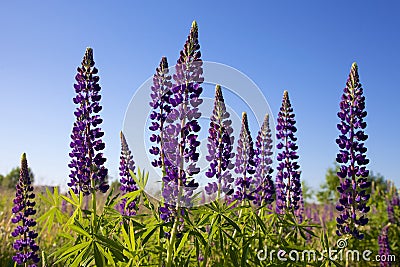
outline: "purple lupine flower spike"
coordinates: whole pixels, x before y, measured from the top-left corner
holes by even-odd
[[[242,112],[242,121],[241,130],[238,142],[236,157],[235,168],[235,172],[238,176],[235,183],[236,187],[236,190],[234,194],[234,198],[240,202],[246,199],[251,200],[255,200],[255,186],[254,182],[255,164],[254,158],[255,154],[254,151],[252,138],[249,130],[247,116],[246,112]]]
[[[74,113],[76,117],[71,136],[72,140],[70,146],[72,150],[69,154],[72,159],[69,165],[71,172],[69,176],[71,178],[68,184],[75,193],[83,192],[86,196],[98,190],[104,193],[108,190],[107,178],[108,170],[103,166],[106,160],[101,152],[106,147],[101,138],[104,134],[99,126],[103,121],[98,114],[102,108],[99,102],[101,98],[100,92],[101,88],[98,83],[99,79],[97,67],[94,67],[93,52],[91,48],[87,48],[80,67],[77,68],[78,73],[75,78],[77,83],[74,85],[76,96],[73,100],[75,104],[79,105]]]
[[[272,174],[273,170],[272,166],[272,139],[271,130],[269,124],[269,116],[270,115],[266,114],[263,123],[256,139],[255,146],[255,160],[256,168],[254,176],[255,177],[256,185],[255,204],[260,206],[264,204],[271,204],[274,199],[275,189],[271,174]]]
[[[276,211],[281,214],[285,212],[285,210],[290,210],[298,214],[297,210],[300,208],[299,203],[301,196],[301,187],[299,166],[296,160],[299,158],[296,151],[298,147],[296,144],[297,138],[294,134],[298,131],[295,126],[296,122],[294,118],[295,116],[289,97],[288,91],[284,91],[283,99],[279,114],[278,115],[276,130],[277,130],[276,136],[278,141],[277,146],[278,152],[277,159],[279,163],[277,167],[278,172],[276,178]]]
[[[209,178],[216,178],[218,182],[209,182],[205,189],[208,195],[218,192],[218,198],[220,193],[224,193],[226,197],[233,193],[232,183],[234,180],[230,172],[230,171],[234,166],[231,161],[234,156],[233,149],[234,137],[232,136],[233,130],[231,126],[232,122],[229,118],[230,114],[226,110],[226,108],[220,85],[216,85],[216,89],[213,112],[210,119],[211,120],[210,124],[207,148],[208,146],[208,154],[205,158],[211,163],[205,175]]]
[[[341,151],[337,154],[336,162],[340,164],[340,169],[337,174],[340,179],[340,186],[337,188],[340,194],[340,198],[336,208],[340,213],[336,220],[337,222],[337,232],[338,236],[345,235],[350,235],[359,239],[362,239],[364,235],[359,232],[359,227],[367,224],[369,219],[364,216],[371,208],[366,204],[370,196],[367,191],[371,184],[367,179],[369,172],[365,167],[369,162],[365,155],[367,148],[363,145],[368,136],[363,132],[367,125],[364,119],[368,113],[365,110],[365,98],[363,95],[363,89],[359,81],[358,68],[356,63],[353,63],[340,104],[340,112],[337,113],[341,121],[337,126],[341,133],[336,141]]]
[[[130,150],[125,137],[122,131],[120,132],[121,144],[121,151],[119,172],[121,185],[120,189],[122,192],[124,194],[138,190],[136,183],[132,177],[130,173],[131,172],[135,173],[135,164]],[[137,200],[130,202],[126,207],[127,200],[123,199],[121,203],[120,210],[123,215],[131,216],[135,215],[138,209]]]
[[[382,267],[389,267],[391,266],[391,262],[389,260],[389,256],[391,252],[389,244],[388,231],[388,225],[387,225],[383,227],[381,233],[378,238],[379,250],[380,260],[381,258],[380,265]]]
[[[166,167],[165,174],[163,178],[163,188],[162,195],[165,203],[164,207],[160,207],[161,217],[164,221],[169,221],[176,216],[181,216],[177,213],[184,211],[179,207],[188,207],[192,205],[192,196],[195,189],[199,186],[192,177],[192,175],[199,173],[200,169],[196,166],[199,156],[197,150],[200,145],[197,134],[200,130],[200,126],[197,122],[201,115],[198,107],[202,102],[200,95],[203,90],[201,86],[204,80],[202,66],[203,63],[201,59],[200,46],[198,42],[198,29],[197,24],[194,20],[189,35],[175,67],[177,72],[173,77],[175,82],[171,90],[171,94],[168,101],[171,106],[171,110],[166,117],[166,126],[163,132],[163,150],[165,154]]]
[[[153,77],[153,82],[150,105],[153,110],[150,116],[151,121],[152,119],[152,125],[148,128],[152,131],[156,133],[151,134],[150,141],[155,144],[150,148],[149,152],[158,157],[151,163],[155,167],[161,167],[165,173],[165,164],[166,164],[163,146],[163,138],[166,116],[167,118],[167,114],[171,112],[171,106],[169,103],[169,99],[172,93],[171,90],[172,85],[171,80],[171,75],[169,75],[168,61],[166,57],[162,57],[159,67],[156,68],[156,72]]]
[[[40,260],[37,253],[39,249],[38,245],[35,243],[35,239],[38,235],[32,228],[36,225],[36,221],[31,216],[36,214],[35,205],[33,189],[32,183],[29,174],[26,154],[24,153],[21,158],[20,178],[16,186],[16,193],[14,201],[14,205],[12,212],[14,215],[11,222],[18,225],[12,233],[13,238],[20,236],[20,238],[14,242],[13,246],[17,253],[12,258],[15,263],[19,265],[25,265],[30,264],[31,267],[36,267],[36,265]]]

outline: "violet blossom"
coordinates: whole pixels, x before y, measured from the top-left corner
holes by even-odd
[[[359,227],[368,224],[368,219],[365,215],[371,208],[366,204],[370,196],[367,191],[371,184],[368,180],[369,171],[365,167],[369,162],[365,155],[367,148],[363,145],[368,136],[363,132],[367,125],[364,119],[368,113],[365,110],[365,98],[363,95],[363,89],[359,81],[358,68],[356,63],[353,63],[351,69],[340,104],[340,112],[337,113],[341,121],[337,126],[341,133],[336,141],[340,149],[338,154],[336,160],[340,165],[340,169],[337,174],[340,179],[340,186],[337,188],[340,194],[340,198],[336,208],[340,213],[336,220],[337,222],[337,236],[350,235],[358,239],[362,239],[364,235],[359,232]]]
[[[230,171],[234,166],[231,161],[234,156],[233,149],[234,137],[232,136],[233,130],[231,126],[232,122],[229,118],[230,114],[226,110],[226,108],[220,85],[217,85],[216,88],[213,113],[210,118],[210,124],[207,148],[208,148],[208,154],[205,159],[211,163],[205,175],[209,178],[216,178],[217,182],[209,182],[205,188],[206,192],[210,195],[217,192],[218,198],[221,192],[227,196],[233,193],[232,183],[234,180]]]
[[[72,140],[70,146],[72,150],[69,154],[72,159],[69,165],[71,172],[69,176],[71,181],[68,184],[75,193],[82,192],[86,195],[93,193],[98,190],[104,193],[108,190],[107,178],[108,170],[103,166],[106,160],[101,151],[105,149],[105,145],[101,138],[104,134],[99,126],[103,121],[98,113],[101,111],[102,107],[99,103],[101,97],[100,92],[101,88],[98,83],[99,79],[97,67],[94,67],[93,52],[92,48],[87,48],[80,67],[77,68],[78,73],[75,77],[76,82],[74,85],[76,95],[73,99],[74,103],[78,105],[74,114],[76,117],[71,136]]]
[[[272,147],[272,138],[271,131],[269,123],[269,116],[270,115],[266,114],[263,123],[259,132],[258,133],[255,144],[255,161],[256,167],[254,177],[256,181],[256,186],[255,203],[260,206],[264,204],[271,204],[274,199],[275,189],[271,174],[272,174],[273,170],[272,166],[272,160],[271,156],[273,155]]]
[[[164,136],[163,138],[166,117],[169,112],[171,112],[171,106],[169,103],[169,99],[172,93],[171,90],[172,85],[171,80],[171,76],[169,73],[168,62],[166,57],[162,57],[159,67],[156,68],[156,72],[153,77],[153,84],[151,88],[152,92],[150,105],[153,110],[150,116],[152,123],[152,125],[148,128],[155,133],[150,136],[150,140],[154,145],[150,148],[149,153],[158,157],[151,163],[155,167],[161,167],[165,173],[165,167],[166,161],[164,153],[163,144]]]
[[[180,217],[184,211],[181,207],[188,207],[192,206],[192,198],[194,190],[197,189],[198,185],[192,176],[199,173],[200,169],[196,166],[199,156],[197,150],[200,144],[197,133],[201,130],[198,121],[201,115],[198,107],[202,102],[200,95],[202,92],[203,75],[200,47],[198,40],[198,30],[197,23],[193,22],[189,35],[183,49],[180,53],[180,57],[175,68],[177,73],[173,75],[174,82],[168,102],[171,106],[171,110],[167,115],[165,120],[166,124],[163,133],[163,139],[161,141],[165,155],[165,174],[162,179],[163,183],[162,195],[164,200],[164,206],[160,208],[161,218],[166,221],[170,221],[176,216]]]
[[[246,199],[251,200],[255,200],[255,185],[253,176],[255,172],[255,166],[256,164],[254,160],[255,152],[254,154],[253,141],[250,132],[248,124],[247,116],[246,112],[242,112],[242,122],[240,134],[238,142],[237,149],[235,165],[235,172],[237,176],[235,183],[236,187],[236,190],[234,194],[234,198],[240,202]]]
[[[136,183],[132,177],[130,172],[135,173],[135,163],[125,137],[122,131],[120,133],[121,144],[120,167],[119,166],[120,174],[119,172],[120,178],[120,182],[121,184],[120,189],[122,192],[124,194],[138,190]],[[136,215],[137,209],[138,211],[137,199],[133,201],[126,205],[127,201],[124,197],[121,203],[121,213],[124,215],[131,216]]]
[[[383,267],[390,267],[391,265],[390,259],[389,257],[391,252],[389,243],[388,232],[388,225],[387,225],[383,227],[381,233],[378,237],[379,250],[380,260],[380,266]]]
[[[301,193],[301,187],[299,166],[297,162],[298,156],[296,151],[298,147],[296,144],[297,138],[295,134],[297,131],[295,118],[289,97],[288,91],[284,91],[282,105],[278,114],[277,124],[276,128],[277,146],[278,151],[277,159],[279,163],[277,167],[278,172],[276,178],[276,209],[277,213],[282,214],[286,211],[293,211],[299,218],[299,212],[297,211],[300,207]]]
[[[26,155],[24,152],[21,158],[20,176],[16,188],[16,194],[14,200],[14,206],[11,211],[14,215],[11,222],[18,225],[12,233],[13,238],[20,236],[20,238],[14,242],[13,246],[17,253],[12,258],[15,263],[19,265],[23,265],[31,267],[36,267],[36,265],[40,260],[38,254],[39,248],[35,241],[38,235],[32,228],[36,226],[36,222],[31,216],[36,214],[35,205],[33,189],[32,182],[29,173]]]

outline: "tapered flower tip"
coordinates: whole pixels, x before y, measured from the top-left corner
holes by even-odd
[[[122,131],[120,131],[120,136],[121,142],[122,144],[126,144],[126,142],[127,144],[126,139]]]
[[[193,31],[198,31],[198,25],[195,19],[192,23],[191,28]]]
[[[287,99],[288,99],[289,95],[288,97],[288,92],[286,89],[284,92],[284,98]]]
[[[243,128],[249,132],[249,128],[248,123],[247,114],[246,112],[242,112],[242,128]]]
[[[267,124],[269,120],[269,114],[267,113],[264,118],[263,124]]]
[[[247,124],[247,113],[246,112],[242,112],[242,124],[245,124],[243,123]]]
[[[222,93],[221,87],[220,85],[216,85],[215,90],[215,99],[218,101],[222,102],[224,101]]]
[[[26,161],[26,153],[23,153],[21,156],[21,162],[24,161]]]
[[[161,60],[160,65],[163,70],[168,69],[168,64],[167,57],[163,56]]]
[[[85,56],[84,56],[82,64],[86,67],[92,67],[94,66],[93,53],[93,49],[89,47],[87,48],[86,49]]]
[[[352,67],[350,68],[354,69],[358,69],[358,66],[356,62],[353,62],[352,65]]]

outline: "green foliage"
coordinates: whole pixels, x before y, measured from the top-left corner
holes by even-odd
[[[339,167],[336,163],[335,166],[328,168],[325,177],[325,183],[321,184],[320,189],[316,194],[318,202],[323,203],[327,203],[336,204],[340,196],[339,191],[338,193],[337,188],[340,184],[340,178],[338,178],[337,173],[339,171]],[[387,183],[383,176],[379,174],[375,174],[371,171],[368,178],[372,182],[374,186],[372,188],[379,188],[384,191],[387,190]],[[371,193],[371,187],[366,192]]]
[[[325,177],[325,183],[320,186],[321,190],[317,192],[316,196],[318,201],[321,203],[336,203],[338,200],[340,196],[339,191],[338,193],[337,188],[340,184],[340,180],[337,175],[338,169],[339,171],[339,167],[336,163],[334,167],[329,167],[327,171]]]
[[[301,185],[303,196],[304,203],[312,200],[314,193],[314,192],[308,184],[303,180],[301,181]]]
[[[164,233],[172,230],[172,223],[166,223],[159,218],[158,210],[160,203],[147,195],[144,190],[148,179],[148,174],[138,169],[137,175],[131,173],[140,189],[122,196],[111,191],[106,197],[101,194],[94,197],[87,207],[84,195],[69,191],[67,195],[60,194],[57,187],[53,193],[49,190],[37,198],[38,210],[38,224],[40,232],[39,244],[42,251],[43,266],[116,266],[121,267],[132,266],[166,266],[167,250],[170,244]],[[250,202],[238,206],[235,201],[229,204],[222,201],[214,201],[204,205],[184,210],[182,227],[179,235],[172,247],[171,266],[221,267],[252,266],[346,266],[346,262],[330,257],[322,251],[331,248],[335,249],[338,238],[335,233],[336,224],[334,216],[321,224],[307,219],[300,224],[294,215],[289,213],[281,215],[276,214],[271,206],[254,207]],[[392,185],[388,186],[378,178],[373,177],[374,181],[370,200],[371,212],[367,215],[370,219],[364,240],[347,240],[349,249],[372,250],[375,256],[379,250],[378,237],[383,226],[388,225],[392,254],[399,255],[400,251],[398,237],[400,233],[400,207],[395,207],[396,223],[389,223],[386,211],[388,200],[395,196],[397,189]],[[2,240],[0,255],[0,266],[12,266],[12,239],[9,230],[12,203],[10,201],[13,190],[9,190],[0,199],[0,207],[7,212],[0,213],[0,233]],[[132,216],[123,216],[114,208],[124,197],[129,202],[135,200],[140,204],[139,214]],[[286,255],[284,261],[278,259],[277,254],[279,250],[287,252],[294,250],[301,256],[303,252],[313,250],[317,253],[315,260],[292,260]],[[323,217],[326,210],[325,205],[317,205],[316,212]],[[349,262],[347,266],[369,266],[364,262]],[[304,194],[314,198],[306,186],[303,186]],[[270,259],[269,253],[275,249],[275,255]]]
[[[1,185],[2,187],[12,189],[10,188],[15,188],[20,176],[20,167],[15,167],[5,176],[0,175],[0,179]],[[31,169],[32,168],[28,168],[29,173],[32,183],[34,182],[34,175]]]

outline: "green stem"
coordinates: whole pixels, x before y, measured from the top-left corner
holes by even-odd
[[[172,260],[174,247],[176,239],[176,234],[179,220],[177,219],[179,218],[175,218],[174,221],[173,227],[171,233],[171,237],[170,241],[168,245],[167,252],[167,262],[166,266],[168,267],[172,267]]]
[[[91,180],[92,184],[93,191],[92,194],[92,206],[93,210],[92,217],[92,236],[94,236],[95,231],[97,224],[97,208],[96,195],[96,191],[94,190],[95,186],[95,182],[94,179]]]

